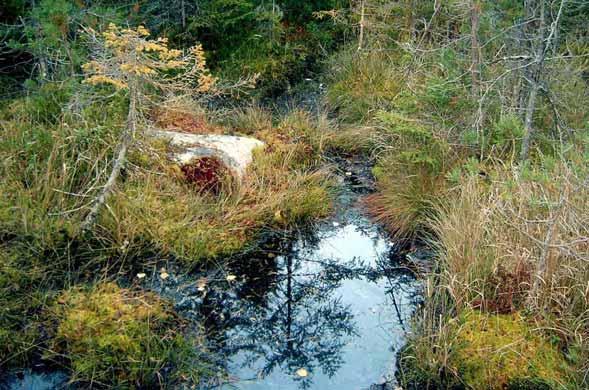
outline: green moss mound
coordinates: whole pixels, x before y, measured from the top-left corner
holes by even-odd
[[[197,359],[195,342],[181,334],[181,322],[170,310],[167,304],[152,293],[141,293],[121,288],[113,283],[103,283],[89,290],[74,288],[63,293],[58,299],[53,312],[58,323],[55,336],[52,341],[51,358],[67,357],[71,367],[74,381],[124,388],[159,386],[162,378],[172,379],[168,383],[172,383],[180,379],[195,382],[198,378],[202,364]]]
[[[489,314],[467,308],[458,318],[450,322],[446,331],[448,344],[444,354],[445,364],[425,360],[419,351],[425,347],[420,339],[413,340],[400,352],[398,378],[404,388],[411,390],[424,389],[468,389],[479,390],[483,389],[536,390],[566,389],[573,388],[571,370],[563,354],[537,329],[518,312],[507,314]],[[440,344],[436,343],[429,348],[440,348]]]
[[[518,313],[502,315],[491,315],[472,310],[466,310],[459,318],[454,330],[455,346],[450,354],[450,366],[470,389],[529,389],[551,389],[566,388],[567,374],[567,365],[562,354],[551,344]]]

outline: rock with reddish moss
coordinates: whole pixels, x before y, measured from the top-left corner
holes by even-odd
[[[239,181],[243,179],[250,164],[253,160],[254,149],[265,148],[265,143],[254,138],[225,135],[205,135],[189,134],[170,131],[153,130],[150,134],[160,138],[168,139],[171,145],[179,149],[170,157],[179,164],[183,172],[189,181],[210,185],[220,179],[220,173],[228,173]]]

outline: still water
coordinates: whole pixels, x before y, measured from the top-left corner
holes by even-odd
[[[405,329],[413,308],[416,286],[410,274],[401,269],[396,269],[389,256],[391,246],[384,236],[364,219],[356,219],[322,231],[315,242],[301,240],[296,242],[287,254],[277,256],[276,278],[257,299],[247,298],[251,291],[239,291],[237,297],[241,303],[248,302],[251,306],[236,307],[242,319],[224,329],[223,339],[228,358],[228,370],[234,377],[234,387],[241,389],[294,389],[301,388],[355,390],[393,383],[396,351],[403,345]]]
[[[341,188],[333,218],[313,227],[309,231],[286,234],[276,232],[266,245],[243,258],[235,260],[215,275],[198,281],[180,276],[173,281],[152,279],[152,288],[176,302],[176,308],[187,317],[202,321],[211,352],[220,357],[219,363],[230,376],[222,381],[211,380],[204,388],[256,390],[325,389],[349,390],[394,388],[395,355],[403,345],[408,323],[419,298],[419,285],[385,232],[361,213],[357,204],[359,199],[367,190],[354,172],[344,170],[340,176]]]

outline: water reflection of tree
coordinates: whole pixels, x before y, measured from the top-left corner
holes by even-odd
[[[405,334],[407,332],[406,323],[413,314],[414,309],[418,304],[420,300],[420,293],[416,286],[416,271],[405,264],[404,255],[393,250],[387,257],[382,257],[377,260],[373,276],[369,275],[369,279],[373,279],[384,278],[386,287],[385,292],[391,300],[397,319],[399,325]],[[404,297],[407,301],[403,302]]]
[[[243,364],[257,369],[260,376],[266,376],[279,367],[286,372],[290,372],[301,388],[308,388],[312,382],[313,373],[319,369],[328,376],[333,376],[342,364],[341,350],[355,333],[353,317],[348,307],[332,294],[340,285],[342,280],[353,277],[348,268],[327,259],[316,265],[300,258],[291,242],[284,242],[282,248],[274,249],[271,253],[281,253],[271,262],[266,261],[257,264],[264,265],[266,269],[246,267],[236,270],[245,280],[234,295],[226,294],[208,299],[216,308],[207,313],[209,319],[214,318],[219,331],[218,340],[222,342],[224,352],[230,355],[240,352],[244,358]],[[303,368],[310,374],[306,377],[296,375],[296,371]]]
[[[292,240],[283,240],[277,245],[261,253],[249,255],[247,261],[235,263],[231,271],[242,279],[235,289],[229,290],[224,286],[208,294],[201,309],[207,320],[207,328],[215,331],[213,336],[223,354],[233,356],[239,353],[239,362],[258,372],[259,376],[266,376],[277,369],[291,374],[301,388],[310,388],[314,375],[319,369],[326,375],[333,376],[342,365],[342,350],[355,333],[354,320],[349,308],[333,295],[335,291],[346,279],[365,278],[374,282],[384,279],[401,326],[412,312],[398,304],[395,296],[407,296],[411,291],[411,282],[414,278],[414,273],[387,255],[382,256],[372,267],[357,260],[344,262],[340,259],[304,259],[305,253],[299,253],[297,247],[312,248],[314,244],[312,237],[295,247]],[[309,377],[297,377],[296,372],[301,367],[309,372]]]

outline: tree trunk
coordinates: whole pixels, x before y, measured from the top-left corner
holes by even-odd
[[[524,136],[523,136],[520,154],[520,161],[524,161],[528,158],[531,141],[533,134],[533,116],[535,111],[535,107],[539,88],[539,82],[533,81],[529,92],[524,124]]]
[[[416,0],[407,0],[406,8],[408,8],[406,17],[407,17],[406,25],[407,31],[407,35],[408,41],[412,41],[414,39],[415,35],[416,20],[415,16],[416,10]]]
[[[362,50],[363,46],[364,37],[365,11],[365,0],[361,0],[361,10],[360,23],[360,27],[358,45],[358,51]]]
[[[528,82],[530,86],[526,107],[524,125],[524,133],[520,153],[520,161],[527,160],[534,131],[533,124],[533,118],[535,111],[538,92],[543,71],[543,67],[545,55],[546,39],[546,19],[545,0],[539,0],[540,15],[538,17],[538,24],[536,29],[536,23],[532,23],[536,18],[536,8],[538,8],[537,1],[531,1],[526,4],[526,12],[530,16],[527,18],[530,34],[526,37],[535,43],[535,51],[532,62],[528,68]],[[531,36],[532,31],[538,31],[532,40]]]
[[[479,98],[480,94],[481,62],[481,50],[479,40],[479,23],[481,11],[481,4],[479,0],[471,0],[470,19],[471,17],[471,64],[472,92],[474,98]]]
[[[183,0],[181,2],[181,18],[182,28],[185,29],[186,25],[186,16],[185,1]]]
[[[550,33],[548,34],[546,23],[546,4],[547,0],[530,0],[526,5],[526,13],[533,16],[528,21],[534,20],[536,9],[532,9],[534,4],[538,8],[537,2],[540,1],[539,7],[540,11],[538,26],[528,22],[528,26],[532,29],[537,32],[532,41],[535,42],[536,47],[533,61],[529,66],[529,74],[530,92],[528,97],[524,127],[524,133],[520,155],[520,161],[525,161],[528,157],[531,142],[534,134],[533,123],[533,117],[536,105],[537,97],[543,77],[546,54],[550,49],[558,35],[559,25],[560,20],[567,0],[561,0],[559,8],[555,18],[550,25]]]
[[[558,223],[564,207],[565,200],[567,196],[564,191],[561,194],[560,199],[555,211],[551,214],[550,221],[542,247],[541,253],[538,262],[535,275],[530,293],[529,298],[536,301],[540,296],[542,286],[546,283],[547,275],[549,253],[551,249],[552,242],[553,242]]]
[[[286,294],[287,298],[287,307],[286,328],[287,346],[289,353],[293,350],[292,325],[293,318],[292,317],[292,312],[293,292],[292,288],[293,270],[293,262],[292,255],[288,254],[287,257],[287,290]]]

